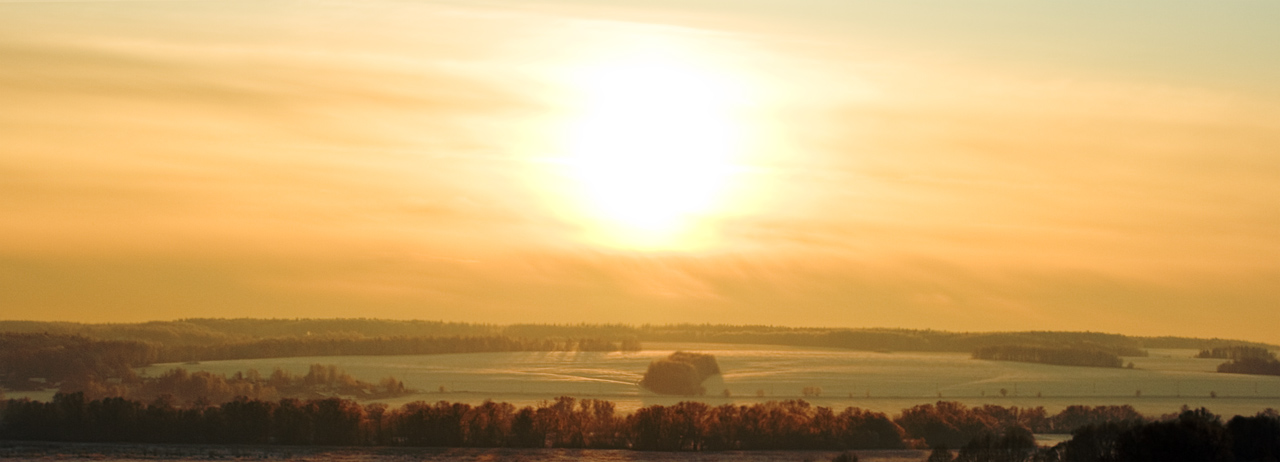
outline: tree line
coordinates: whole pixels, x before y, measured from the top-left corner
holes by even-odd
[[[1236,416],[1224,423],[1220,417],[1203,408],[1192,410],[1184,406],[1181,412],[1155,420],[1136,418],[1090,423],[1073,430],[1071,439],[1050,448],[1037,448],[1032,434],[1022,427],[1009,427],[1001,434],[983,433],[961,446],[956,458],[942,446],[936,446],[927,462],[989,462],[993,461],[1024,462],[1188,462],[1221,461],[1259,462],[1280,460],[1280,413],[1270,409],[1252,416]]]
[[[1235,416],[1224,424],[1220,416],[1214,415],[1203,408],[1192,410],[1184,408],[1176,417],[1154,421],[1124,421],[1092,424],[1073,431],[1073,438],[1057,448],[1065,461],[1132,461],[1136,462],[1151,461],[1171,462],[1182,461],[1269,461],[1280,460],[1280,414],[1270,409],[1251,417]]]
[[[748,450],[827,450],[962,447],[984,437],[997,446],[1008,443],[1001,435],[1036,432],[1066,432],[1076,428],[1148,421],[1127,406],[1071,407],[1051,417],[1042,408],[1026,409],[990,405],[972,408],[946,401],[912,407],[897,417],[856,408],[840,410],[813,406],[801,400],[742,405],[712,406],[699,402],[647,406],[625,416],[616,412],[613,402],[563,397],[539,405],[519,408],[507,403],[414,402],[394,409],[380,403],[361,405],[355,401],[336,398],[263,400],[241,397],[219,405],[203,401],[183,406],[163,397],[150,402],[120,398],[89,399],[82,393],[59,394],[51,401],[10,400],[0,402],[0,439],[101,442],[472,447],[517,447],[602,448],[673,451]]]
[[[1201,350],[1196,357],[1201,358],[1227,359],[1230,360],[1218,366],[1217,371],[1223,373],[1252,374],[1257,375],[1280,375],[1280,361],[1273,352],[1266,348],[1247,346],[1228,346]]]
[[[1212,350],[1207,352],[1202,351],[1201,355],[1207,354],[1224,356],[1231,359],[1217,367],[1217,372],[1228,373],[1262,375],[1280,375],[1280,362],[1272,351],[1260,348],[1234,348],[1224,352]]]
[[[670,406],[647,406],[630,415],[619,415],[610,401],[563,397],[540,405],[518,408],[506,403],[486,402],[482,404],[413,402],[392,410],[384,404],[361,405],[354,401],[333,398],[309,400],[287,399],[272,401],[241,398],[219,405],[175,406],[165,399],[149,403],[121,398],[89,400],[81,393],[56,395],[50,403],[15,399],[3,402],[0,439],[21,440],[160,443],[336,445],[452,447],[493,447],[626,448],[644,450],[679,450],[853,448],[903,448],[909,445],[901,428],[885,415],[851,408],[837,414],[826,408],[813,408],[803,401],[714,407],[698,402],[685,402]]]
[[[159,348],[151,344],[135,341],[101,340],[78,335],[25,334],[21,333],[0,333],[0,384],[7,388],[20,390],[39,389],[58,383],[80,381],[90,378],[126,378],[137,377],[132,368],[145,366],[155,362],[159,356]]]
[[[912,438],[920,439],[923,446],[934,447],[939,445],[956,448],[979,436],[990,434],[999,434],[1010,428],[1022,428],[1034,433],[1070,433],[1076,429],[1090,424],[1129,421],[1144,421],[1148,419],[1129,405],[1086,406],[1074,404],[1051,416],[1043,407],[1025,408],[988,405],[969,407],[961,403],[952,401],[939,401],[934,404],[924,404],[905,409],[894,420]]]
[[[233,343],[268,338],[337,335],[367,337],[394,337],[398,336],[419,337],[495,336],[508,335],[500,325],[412,320],[387,320],[360,318],[330,319],[190,318],[171,321],[153,321],[137,323],[119,323],[97,324],[66,322],[0,321],[0,332],[27,333],[46,333],[60,335],[77,335],[106,340],[135,340],[168,345],[223,343]]]
[[[252,369],[229,376],[205,371],[190,372],[181,368],[174,368],[156,377],[142,377],[124,381],[109,381],[89,380],[85,382],[67,382],[62,385],[61,393],[81,392],[88,399],[123,398],[141,401],[161,400],[178,405],[204,405],[229,402],[239,397],[256,400],[273,400],[283,398],[316,398],[335,395],[350,396],[362,399],[376,399],[402,396],[414,392],[397,379],[389,376],[375,384],[359,380],[333,365],[312,364],[305,375],[296,375],[278,368],[266,377]]]
[[[243,342],[202,345],[179,345],[163,347],[159,352],[159,362],[170,362],[317,356],[370,355],[408,355],[497,352],[540,351],[601,351],[640,350],[638,342],[623,340],[614,341],[595,338],[540,339],[498,336],[421,337],[401,336],[390,337],[316,336],[273,338]]]
[[[1110,367],[1117,368],[1123,365],[1122,359],[1114,353],[1085,347],[1048,347],[1021,345],[1003,345],[980,348],[972,353],[973,359],[1026,362],[1056,365],[1096,367]]]
[[[1094,332],[1061,332],[1039,331],[1007,332],[954,332],[930,330],[891,329],[808,328],[750,325],[705,324],[632,325],[618,324],[525,324],[506,325],[352,318],[346,319],[225,319],[194,318],[131,324],[88,324],[61,322],[0,321],[0,332],[52,333],[110,340],[140,340],[168,345],[248,342],[268,338],[317,336],[380,337],[421,337],[500,336],[526,338],[598,338],[641,341],[738,343],[825,347],[864,350],[971,352],[979,348],[1010,344],[1048,346],[1068,344],[1086,345],[1122,356],[1140,356],[1145,348],[1181,348],[1204,349],[1232,346],[1278,348],[1274,345],[1236,340],[1177,337],[1142,337]]]
[[[641,346],[632,339],[614,340],[592,338],[536,339],[500,336],[408,337],[303,336],[228,342],[216,342],[202,345],[180,344],[173,345],[135,340],[103,340],[76,334],[22,333],[0,332],[0,385],[10,389],[27,390],[82,384],[117,382],[135,382],[139,379],[133,369],[159,362],[184,362],[214,360],[289,357],[361,355],[400,355],[532,351],[599,351],[638,350]]]
[[[1253,357],[1266,358],[1274,358],[1274,354],[1266,348],[1261,347],[1236,345],[1237,346],[1229,346],[1209,348],[1200,350],[1196,357],[1201,358],[1226,359],[1234,360]]]

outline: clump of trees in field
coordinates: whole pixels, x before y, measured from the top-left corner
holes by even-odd
[[[182,405],[201,403],[225,403],[240,397],[256,400],[273,400],[283,398],[319,398],[336,395],[368,399],[375,399],[401,396],[415,392],[393,377],[386,377],[376,384],[358,380],[333,365],[313,364],[305,375],[295,375],[277,368],[268,376],[262,376],[257,370],[238,372],[231,376],[202,371],[190,372],[181,368],[172,369],[155,378],[137,378],[126,381],[92,381],[80,383],[70,382],[63,385],[62,393],[82,392],[87,399],[122,398],[146,401],[161,400]]]
[[[1206,358],[1225,358],[1230,360],[1216,367],[1218,372],[1227,373],[1264,375],[1280,375],[1280,361],[1276,357],[1274,353],[1264,348],[1238,347],[1230,348],[1217,348],[1209,350],[1202,350],[1197,357]]]
[[[1117,354],[1097,349],[1076,347],[1051,347],[1016,345],[1002,345],[980,348],[972,353],[973,359],[1026,362],[1056,365],[1096,367],[1110,367],[1117,368],[1122,367],[1123,361]]]
[[[1280,362],[1273,358],[1258,358],[1244,358],[1228,362],[1218,366],[1217,371],[1224,373],[1249,374],[1258,375],[1280,375]]]
[[[652,361],[639,384],[646,389],[660,394],[692,396],[705,394],[705,388],[702,384],[706,379],[721,372],[718,363],[713,355],[678,351],[665,358]]]

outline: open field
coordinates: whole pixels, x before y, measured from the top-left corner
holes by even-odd
[[[335,364],[361,380],[374,381],[391,374],[420,393],[384,401],[393,405],[419,400],[443,400],[478,403],[490,399],[524,406],[563,395],[613,400],[624,413],[650,404],[670,404],[691,398],[657,396],[635,386],[649,362],[679,349],[715,354],[725,374],[705,383],[709,395],[695,398],[712,404],[741,403],[803,398],[817,405],[840,408],[851,406],[891,413],[913,405],[945,399],[973,405],[1044,406],[1051,413],[1070,405],[1130,404],[1149,416],[1175,412],[1180,406],[1205,407],[1216,413],[1249,415],[1280,403],[1280,377],[1221,374],[1213,371],[1222,360],[1193,358],[1194,350],[1151,350],[1151,357],[1125,358],[1135,364],[1135,369],[1089,368],[975,360],[962,353],[887,353],[787,347],[713,344],[648,344],[642,352],[530,352],[408,356],[352,356],[213,361],[196,364],[160,364],[140,370],[150,376],[174,367],[225,373],[255,369],[265,374],[276,368],[303,374],[311,363]],[[803,387],[822,387],[821,397],[802,397]]]

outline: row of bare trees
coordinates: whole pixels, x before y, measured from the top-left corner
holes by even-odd
[[[0,439],[65,441],[219,443],[465,447],[528,447],[617,448],[675,451],[805,449],[893,449],[938,446],[959,447],[985,435],[1007,435],[1014,427],[1025,433],[1071,431],[1065,426],[1146,421],[1129,407],[1072,407],[1052,417],[1041,408],[1026,409],[986,406],[971,408],[950,401],[905,409],[896,419],[882,413],[852,408],[839,411],[797,400],[746,405],[712,406],[698,402],[648,406],[628,415],[618,414],[610,401],[562,397],[542,405],[517,408],[511,404],[489,402],[479,405],[444,402],[414,402],[398,408],[334,398],[306,400],[286,399],[275,401],[240,398],[216,406],[205,400],[183,406],[163,397],[150,403],[122,398],[88,399],[82,393],[59,394],[50,402],[15,400],[1,402]]]
[[[1123,365],[1122,359],[1114,352],[1091,347],[1075,346],[1000,345],[980,348],[971,353],[974,359],[1025,362],[1057,365],[1098,367],[1112,367],[1117,368]]]
[[[910,446],[903,429],[884,414],[850,408],[838,413],[800,401],[775,402],[746,406],[711,406],[698,402],[684,402],[671,406],[648,406],[626,416],[616,413],[613,402],[563,397],[538,406],[518,408],[510,404],[489,402],[480,405],[414,402],[393,410],[382,404],[361,405],[354,401],[338,399],[264,401],[241,398],[219,405],[175,406],[170,399],[146,403],[120,398],[89,400],[81,393],[57,395],[50,403],[15,399],[4,403],[0,439],[56,441],[218,443],[332,445],[391,445],[445,447],[524,447],[627,448],[650,450],[807,449],[902,448]]]

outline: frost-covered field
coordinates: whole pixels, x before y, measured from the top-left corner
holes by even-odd
[[[254,369],[265,374],[276,368],[304,374],[311,363],[335,364],[362,380],[375,381],[391,374],[421,393],[386,401],[393,406],[415,400],[481,402],[488,399],[526,405],[563,395],[613,400],[623,413],[650,404],[669,404],[690,398],[662,397],[643,391],[635,385],[650,361],[679,349],[715,354],[724,372],[722,377],[707,381],[708,395],[697,399],[713,404],[740,403],[802,398],[802,388],[816,386],[822,388],[822,396],[804,398],[817,405],[841,408],[851,406],[893,413],[912,405],[946,399],[973,405],[989,403],[1007,406],[1043,406],[1053,413],[1070,404],[1132,404],[1142,412],[1155,415],[1177,411],[1180,406],[1204,407],[1221,414],[1252,414],[1268,407],[1280,407],[1280,377],[1220,374],[1213,371],[1222,360],[1196,359],[1192,350],[1152,350],[1149,358],[1125,358],[1135,364],[1135,369],[1088,368],[974,360],[960,353],[883,353],[807,348],[710,344],[647,344],[644,352],[544,352],[401,356],[353,356],[214,361],[197,364],[159,364],[140,371],[153,376],[174,367],[225,373]]]

